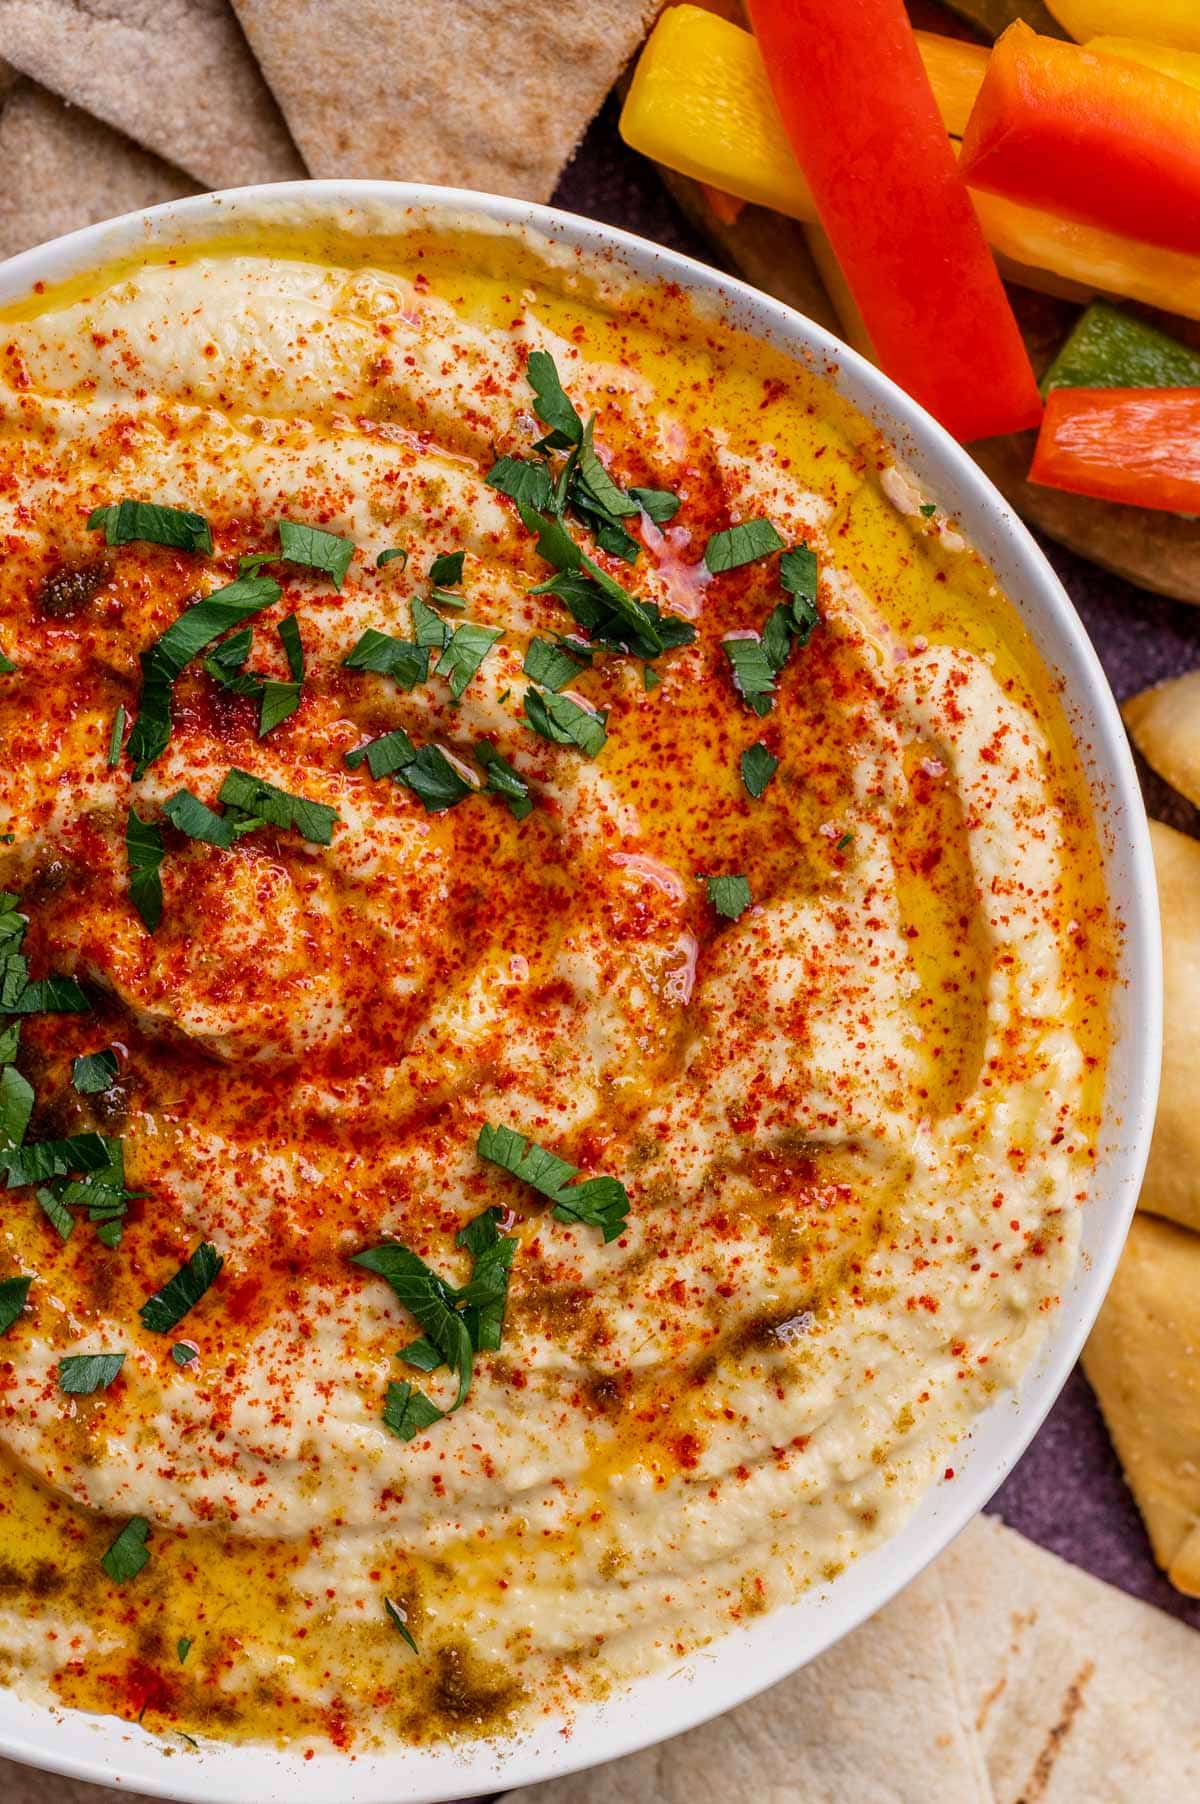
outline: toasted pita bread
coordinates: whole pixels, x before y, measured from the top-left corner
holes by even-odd
[[[217,187],[301,177],[306,172],[276,105],[256,65],[227,0],[106,0],[102,7],[79,0],[5,0],[0,9],[0,54],[31,78],[191,174],[200,186]]]
[[[510,1794],[504,1804],[726,1804],[730,1798],[753,1798],[767,1803],[853,1804],[992,1804],[992,1792],[967,1712],[950,1635],[950,1620],[938,1578],[931,1572],[922,1576],[896,1601],[819,1660],[734,1712],[661,1746],[596,1770]]]
[[[590,0],[589,4],[498,5],[491,0],[347,0],[234,0],[242,25],[313,176],[370,176],[444,183],[536,200],[547,200],[564,165],[622,67],[641,40],[662,0]]]
[[[1094,1388],[1127,1479],[1146,1524],[1156,1558],[1173,1584],[1189,1595],[1200,1594],[1200,1235],[1141,1213],[1134,1222],[1118,1272],[1084,1354],[1084,1368]]]
[[[1178,1804],[1200,1796],[1200,1640],[1195,1631],[1079,1570],[985,1516],[977,1520],[944,1554],[934,1568],[944,1589],[974,1723],[983,1746],[995,1804]]]
[[[1160,897],[1165,984],[1163,1065],[1157,1115],[1149,1159],[1139,1202],[1139,1207],[1200,1231],[1200,1114],[1196,1106],[1196,1077],[1200,1070],[1200,841],[1152,820],[1150,830]]]
[[[99,122],[27,82],[14,89],[0,112],[0,163],[5,175],[0,187],[0,257],[11,255],[36,243],[94,222],[193,192],[195,187],[186,175],[147,153]]]
[[[1200,669],[1141,692],[1124,703],[1121,711],[1137,748],[1156,772],[1195,805],[1200,806]]]

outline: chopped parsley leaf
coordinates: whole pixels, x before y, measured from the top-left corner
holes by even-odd
[[[630,1204],[624,1185],[612,1177],[601,1176],[574,1183],[581,1171],[506,1125],[485,1124],[476,1140],[479,1157],[496,1164],[552,1201],[555,1220],[598,1227],[606,1244],[623,1232]]]
[[[839,838],[836,843],[835,850],[842,852],[846,850],[853,844],[854,836],[852,832],[845,832]]]
[[[575,679],[590,659],[586,651],[577,657],[569,647],[561,642],[555,644],[536,637],[530,643],[525,655],[522,671],[535,683],[546,689],[557,692]]]
[[[765,558],[782,549],[785,541],[768,519],[757,517],[716,533],[710,537],[704,552],[704,561],[711,574],[720,574]]]
[[[140,1306],[139,1314],[144,1327],[150,1332],[165,1333],[171,1330],[201,1299],[220,1273],[224,1260],[210,1243],[202,1242],[172,1278]]]
[[[679,497],[671,492],[653,489],[634,487],[628,491],[631,497],[656,525],[663,525],[669,522],[678,511],[681,504]]]
[[[732,668],[735,686],[743,698],[755,713],[761,716],[770,711],[774,692],[776,671],[761,640],[750,636],[723,639],[722,646]]]
[[[384,1598],[386,1612],[390,1621],[413,1652],[419,1656],[419,1648],[412,1634],[407,1625],[407,1616],[403,1609],[389,1598]]]
[[[0,674],[9,674],[15,672],[18,668],[17,664],[0,651]]]
[[[757,742],[741,754],[740,768],[743,784],[750,795],[755,799],[760,799],[774,776],[779,762],[762,742]]]
[[[920,514],[927,519],[933,516],[937,510],[937,502],[930,502],[920,505],[919,510]]]
[[[397,778],[417,795],[428,812],[441,812],[453,807],[473,793],[473,787],[441,748],[435,745],[428,745],[418,750],[414,758],[396,772]]]
[[[104,530],[106,543],[111,546],[135,542],[154,543],[191,552],[212,555],[213,544],[210,526],[203,517],[189,511],[129,499],[93,510],[87,521],[87,530]]]
[[[403,548],[389,548],[381,552],[375,560],[377,569],[385,567],[394,561],[400,560],[401,570],[406,568],[409,553]]]
[[[182,1368],[194,1362],[198,1357],[198,1352],[196,1348],[187,1343],[177,1342],[171,1348],[171,1356],[176,1365]]]
[[[302,683],[305,672],[305,662],[302,641],[297,617],[294,613],[287,616],[279,622],[276,629],[283,647],[292,680],[297,684]]]
[[[259,824],[266,824],[281,830],[293,830],[309,842],[327,846],[331,844],[333,827],[339,818],[336,810],[329,806],[285,791],[234,766],[229,772],[220,787],[218,799],[228,807]]]
[[[125,840],[129,870],[129,889],[130,897],[148,932],[154,933],[161,920],[163,909],[163,894],[160,870],[165,854],[161,831],[154,823],[143,821],[131,805],[127,817]]]
[[[443,619],[425,602],[415,595],[410,602],[414,639],[417,646],[441,649],[446,645],[451,630]]]
[[[13,1276],[0,1281],[0,1336],[5,1335],[18,1319],[24,1310],[33,1280],[31,1276]]]
[[[170,741],[172,685],[185,666],[219,636],[279,599],[282,590],[273,579],[246,575],[188,607],[140,657],[143,679],[138,713],[126,749],[134,764],[134,777],[140,780],[148,766],[162,754]]]
[[[491,647],[503,636],[503,629],[481,625],[470,621],[463,621],[448,639],[435,669],[436,674],[447,677],[452,694],[456,700],[461,699],[467,685],[478,670]]]
[[[193,1644],[192,1639],[187,1637],[181,1637],[177,1642],[177,1657],[180,1664],[184,1663]]]
[[[72,1080],[75,1090],[81,1094],[100,1094],[112,1087],[118,1073],[118,1059],[115,1051],[109,1047],[95,1053],[78,1056],[72,1062]]]
[[[491,468],[484,480],[486,485],[516,501],[541,512],[550,507],[553,489],[552,479],[544,464],[512,456],[502,456]]]
[[[6,1064],[0,1074],[0,1159],[6,1151],[19,1147],[24,1139],[32,1113],[35,1098],[32,1086],[13,1064]]]
[[[116,768],[120,760],[127,716],[124,704],[119,704],[114,716],[107,755],[107,764],[110,769]]]
[[[469,1391],[473,1370],[473,1345],[466,1319],[456,1306],[458,1294],[454,1287],[400,1242],[387,1242],[354,1255],[352,1262],[385,1279],[403,1306],[413,1316],[429,1341],[458,1380],[458,1393],[452,1409],[461,1407]]]
[[[525,691],[524,704],[525,719],[532,730],[553,743],[575,746],[589,757],[595,757],[603,747],[606,737],[607,710],[593,711],[581,706],[567,695],[539,690],[531,687]]]
[[[438,587],[444,586],[453,587],[462,583],[465,553],[461,551],[439,555],[432,563],[429,574],[431,585]]]
[[[386,1391],[383,1418],[385,1426],[403,1442],[411,1441],[418,1433],[444,1418],[445,1413],[408,1381],[389,1381]]]
[[[789,625],[799,647],[803,650],[821,619],[817,604],[818,580],[818,563],[815,553],[804,543],[785,551],[780,561],[780,580],[783,587],[792,597]]]
[[[346,754],[345,761],[350,768],[358,768],[365,760],[373,777],[378,779],[391,774],[416,758],[416,748],[404,729],[393,729]]]
[[[752,898],[749,884],[745,877],[739,874],[708,875],[704,878],[708,900],[717,913],[731,920],[737,920],[751,904]]]
[[[475,749],[475,757],[486,773],[486,788],[504,799],[513,817],[519,821],[527,818],[534,805],[526,782],[500,752],[487,741],[481,741]]]
[[[344,661],[345,668],[376,673],[394,679],[402,688],[411,689],[428,678],[429,652],[427,646],[399,639],[368,627]]]
[[[471,1254],[473,1263],[471,1278],[457,1293],[457,1302],[465,1306],[465,1317],[475,1351],[494,1351],[500,1348],[512,1264],[519,1243],[515,1236],[502,1235],[499,1230],[502,1212],[491,1206],[456,1233],[456,1244]]]
[[[535,395],[534,410],[538,419],[551,430],[544,443],[555,449],[565,449],[582,442],[584,430],[582,420],[563,389],[553,357],[545,351],[535,350],[529,353],[526,369],[528,379]]]
[[[279,520],[280,557],[286,562],[314,569],[330,576],[336,588],[340,591],[355,550],[354,542],[316,527],[287,520]]]
[[[126,1523],[113,1543],[102,1557],[101,1566],[112,1582],[123,1583],[135,1578],[149,1561],[149,1554],[146,1546],[150,1525],[146,1518],[135,1515]]]
[[[40,1183],[47,1179],[66,1175],[74,1170],[92,1173],[107,1171],[112,1163],[112,1142],[106,1137],[91,1131],[72,1137],[32,1142],[28,1145],[0,1148],[0,1165],[7,1169],[6,1185],[10,1189]]]
[[[124,1352],[119,1353],[69,1356],[61,1358],[58,1365],[59,1389],[65,1393],[86,1395],[107,1389],[114,1381],[121,1370],[126,1357]]]
[[[164,805],[164,814],[177,829],[193,839],[227,851],[242,831],[249,830],[251,823],[230,814],[219,814],[202,802],[186,788],[173,793]]]

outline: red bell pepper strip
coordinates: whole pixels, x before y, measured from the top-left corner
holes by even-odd
[[[1041,418],[1041,404],[1029,358],[958,168],[901,0],[749,0],[749,11],[784,127],[814,194],[820,216],[883,368],[960,439],[969,440],[1034,426]]]
[[[1142,241],[1184,252],[1200,253],[1200,104],[1195,89],[1157,70],[1036,34],[1019,21],[1003,34],[995,46],[964,134],[960,166],[964,179],[974,186]]]
[[[1200,515],[1200,388],[1087,389],[1062,387],[1050,393],[1031,471],[1031,480],[1042,485],[1145,508]]]

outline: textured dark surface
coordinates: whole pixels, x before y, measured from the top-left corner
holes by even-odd
[[[1155,1569],[1141,1521],[1109,1442],[1093,1396],[1081,1372],[1075,1373],[1025,1456],[989,1507],[1011,1526],[1074,1563],[1200,1627],[1200,1604],[1184,1601]],[[1150,596],[1049,543],[1044,546],[1085,623],[1118,698],[1200,663],[1200,609]],[[616,109],[610,100],[554,195],[557,204],[711,261],[707,247],[681,215],[649,166],[621,143],[615,127]],[[1193,811],[1173,802],[1151,778],[1146,787],[1153,812],[1186,826]]]

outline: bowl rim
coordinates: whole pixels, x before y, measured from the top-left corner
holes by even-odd
[[[956,1454],[959,1479],[922,1503],[900,1532],[828,1587],[729,1633],[679,1668],[634,1681],[605,1704],[583,1706],[571,1715],[510,1739],[348,1757],[235,1743],[204,1743],[192,1758],[127,1722],[39,1705],[0,1687],[0,1755],[70,1777],[200,1804],[319,1804],[334,1794],[345,1804],[428,1804],[556,1777],[640,1750],[719,1715],[797,1670],[884,1605],[954,1538],[987,1501],[1026,1449],[1074,1365],[1117,1266],[1144,1170],[1156,1105],[1162,1032],[1162,969],[1157,896],[1147,819],[1121,718],[1100,663],[1068,596],[1031,534],[965,450],[890,379],[827,330],[749,284],[633,233],[553,207],[480,192],[413,182],[332,179],[253,185],[187,197],[79,229],[0,263],[0,308],[34,287],[95,269],[162,239],[191,243],[218,236],[226,226],[282,217],[294,204],[305,212],[373,215],[464,216],[614,262],[641,278],[674,280],[721,317],[772,341],[825,375],[872,421],[957,517],[971,520],[967,539],[1001,575],[1003,590],[1028,626],[1042,657],[1062,677],[1062,697],[1083,761],[1105,855],[1110,904],[1123,924],[1113,1065],[1105,1106],[1104,1197],[1092,1193],[1083,1209],[1100,1220],[1097,1244],[1076,1273],[1032,1374],[983,1413]],[[985,1437],[978,1431],[998,1414],[1010,1421]],[[995,1452],[977,1451],[984,1438],[998,1440]],[[818,1620],[804,1630],[798,1611]]]

